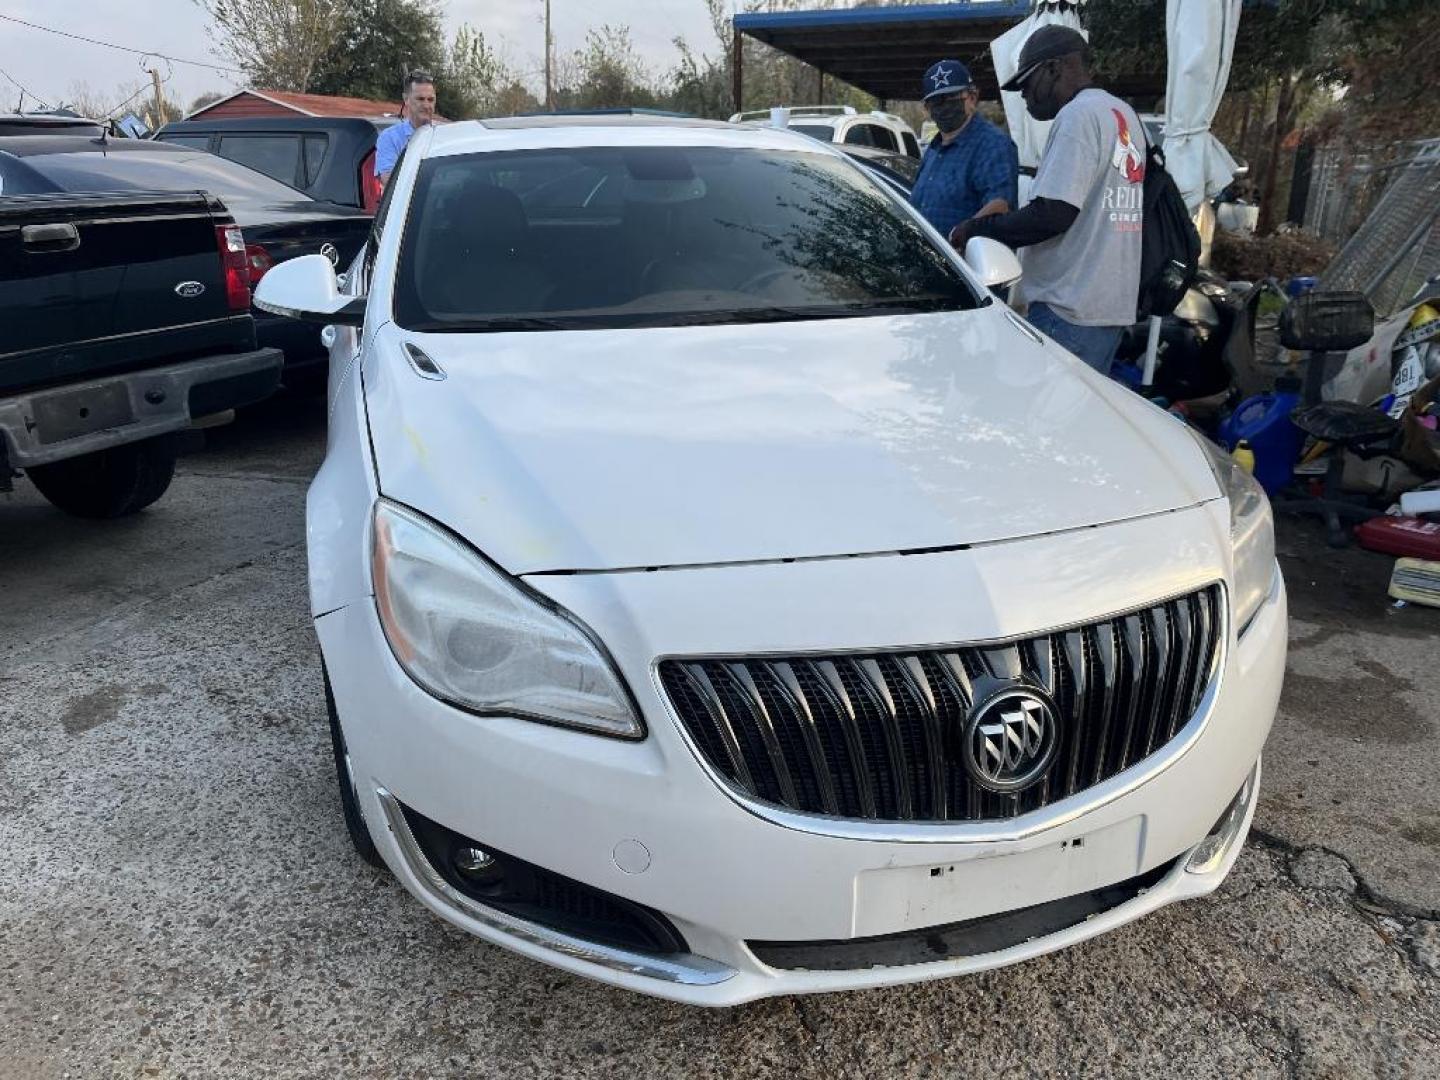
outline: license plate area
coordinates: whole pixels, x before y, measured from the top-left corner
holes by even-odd
[[[126,386],[118,383],[38,395],[32,401],[37,435],[41,444],[51,444],[134,422],[134,413]]]
[[[1025,851],[1006,853],[1003,848],[983,855],[926,866],[894,868],[862,872],[855,880],[854,937],[878,936],[951,923],[1012,910],[1091,891],[1138,875],[1143,865],[1144,817],[1138,816],[1100,830]]]

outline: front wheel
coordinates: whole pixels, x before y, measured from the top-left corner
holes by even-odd
[[[176,455],[175,439],[167,435],[117,446],[55,463],[27,468],[27,475],[44,497],[59,509],[76,516],[93,519],[110,519],[136,513],[158,500],[168,488],[173,478]]]

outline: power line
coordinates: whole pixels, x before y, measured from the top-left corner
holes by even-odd
[[[29,22],[0,12],[0,19],[74,40],[127,52],[144,57],[151,56],[182,64],[237,74],[246,74],[243,70],[216,64],[185,59],[149,50],[136,49],[79,35]]]
[[[37,95],[31,92],[6,72],[0,68],[0,74],[7,80],[21,91],[22,95],[33,98],[39,104],[45,108],[51,108],[50,105]]]

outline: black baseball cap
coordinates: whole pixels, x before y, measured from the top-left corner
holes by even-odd
[[[1089,46],[1083,35],[1071,28],[1058,25],[1045,25],[1036,29],[1023,45],[1015,74],[1000,87],[1005,91],[1018,91],[1023,83],[1039,66],[1047,61],[1085,50]]]

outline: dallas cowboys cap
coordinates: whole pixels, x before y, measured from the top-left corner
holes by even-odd
[[[927,69],[922,81],[922,101],[941,95],[972,88],[973,82],[967,67],[957,60],[947,59],[938,62]]]
[[[1023,83],[1039,66],[1047,61],[1082,51],[1088,47],[1086,39],[1077,31],[1068,27],[1050,24],[1037,28],[1023,44],[1015,75],[1000,86],[1003,91],[1018,91]]]

